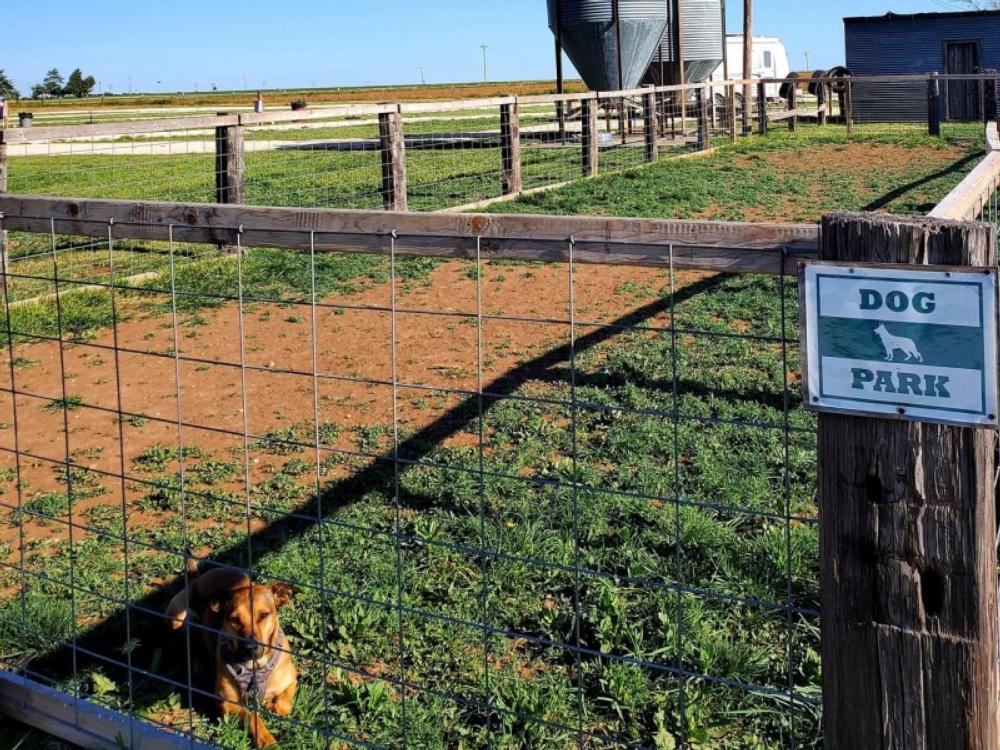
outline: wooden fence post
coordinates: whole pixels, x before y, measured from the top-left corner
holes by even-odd
[[[582,151],[582,172],[585,177],[597,176],[599,169],[598,118],[598,104],[596,99],[590,98],[581,100],[581,113],[582,135],[581,141]]]
[[[757,85],[758,127],[758,131],[759,135],[766,136],[768,132],[767,99],[766,85],[762,80]]]
[[[555,103],[556,115],[558,126],[559,140],[562,145],[565,145],[567,140],[566,113],[567,103],[562,101],[558,101]]]
[[[817,86],[817,122],[820,127],[826,125],[827,117],[826,103],[827,97],[827,84],[824,81]]]
[[[703,151],[708,149],[710,145],[710,127],[708,98],[705,86],[700,86],[695,90],[696,98],[697,132],[696,150]]]
[[[397,106],[395,111],[378,113],[382,173],[381,192],[385,209],[392,211],[408,211],[407,196],[407,175],[405,145],[402,116]]]
[[[501,105],[500,110],[502,173],[502,191],[503,195],[519,194],[523,190],[519,117],[519,108],[516,102]]]
[[[658,125],[657,120],[656,95],[653,91],[643,94],[642,100],[643,104],[644,134],[645,146],[645,160],[648,162],[655,162],[657,158]]]
[[[736,110],[736,84],[731,84],[728,88],[726,101],[727,103],[727,115],[731,141],[736,142],[738,135],[737,131]]]
[[[216,202],[226,204],[242,204],[245,200],[245,184],[244,180],[245,164],[243,127],[239,125],[227,125],[216,128],[216,161]],[[220,112],[218,116],[229,116],[230,113]]]
[[[849,138],[853,132],[853,89],[851,80],[845,80],[845,90],[843,96],[843,111],[846,128],[846,134]]]
[[[820,413],[818,445],[818,499],[820,514],[824,744],[825,750],[945,750],[998,748],[998,674],[997,571],[994,479],[996,435],[985,430]],[[821,257],[828,260],[895,263],[993,266],[996,262],[995,236],[989,225],[869,214],[827,215],[822,222]]]
[[[789,89],[787,99],[787,110],[790,112],[794,112],[797,105],[797,88],[794,81],[789,81]],[[788,118],[788,130],[793,133],[797,127],[797,117],[793,116]]]
[[[928,105],[928,131],[931,136],[940,136],[940,84],[937,73],[932,73],[928,79],[928,89],[927,93]]]
[[[993,76],[984,80],[983,111],[984,123],[989,123],[996,120],[997,116],[997,84],[996,71],[990,71]]]

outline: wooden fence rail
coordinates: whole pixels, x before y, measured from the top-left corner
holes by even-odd
[[[993,121],[986,126],[986,156],[928,215],[933,218],[961,220],[972,220],[978,218],[1000,188],[1000,135],[997,122]]]
[[[238,236],[243,247],[270,247],[327,252],[389,253],[389,238],[395,233],[395,249],[401,255],[474,259],[478,244],[483,258],[559,262],[569,261],[571,243],[575,260],[580,263],[682,268],[740,273],[795,274],[795,261],[816,256],[819,238],[817,226],[806,224],[753,224],[726,222],[489,214],[460,214],[259,207],[230,205],[71,199],[2,195],[0,203],[5,229],[47,234],[54,220],[57,233],[106,239],[109,224],[113,223],[116,238],[163,241],[170,231],[176,241],[235,246]]]

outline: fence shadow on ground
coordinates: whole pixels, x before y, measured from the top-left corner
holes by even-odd
[[[124,671],[122,649],[111,644],[125,644],[127,631],[134,635],[130,654],[135,685],[133,711],[146,707],[166,691],[187,692],[186,649],[183,637],[169,637],[163,612],[169,599],[181,587],[183,570],[176,570],[179,580],[135,601],[79,635],[75,645],[67,642],[27,664],[28,673],[54,683],[69,679],[87,669],[98,667],[110,675]],[[394,480],[394,462],[391,452],[375,459],[354,474],[328,485],[319,496],[314,496],[283,518],[250,535],[250,546],[273,552],[315,526],[319,518],[333,515],[367,493],[379,489],[390,491]],[[576,353],[585,352],[697,296],[717,291],[727,277],[722,274],[703,278],[677,290],[673,296],[660,297],[597,329],[576,337]],[[406,457],[404,465],[425,458],[441,443],[479,419],[479,394],[469,396],[427,426],[399,443],[398,454]],[[552,379],[552,369],[566,364],[572,354],[569,342],[551,349],[482,386],[490,395],[482,404],[483,414],[529,382]],[[228,547],[216,551],[202,564],[245,568],[248,544],[244,538]],[[207,676],[194,675],[194,708],[210,713],[212,700],[198,691],[211,691],[203,682]],[[770,393],[739,393],[740,399],[760,399],[762,403],[770,403]],[[145,686],[161,681],[166,681],[146,692]],[[317,521],[303,520],[312,515]]]

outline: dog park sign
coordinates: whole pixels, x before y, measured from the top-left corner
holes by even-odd
[[[880,266],[815,262],[803,266],[801,285],[803,348],[806,356],[804,394],[809,409],[980,427],[997,427],[997,280],[996,271],[923,267]]]

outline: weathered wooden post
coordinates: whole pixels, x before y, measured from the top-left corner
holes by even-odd
[[[502,173],[502,189],[503,195],[511,195],[520,193],[523,189],[519,119],[519,108],[516,101],[502,104],[500,110]]]
[[[766,136],[768,132],[767,99],[766,85],[763,81],[757,83],[758,131],[759,135]]]
[[[708,149],[710,145],[710,127],[708,97],[705,86],[700,86],[695,89],[696,101],[697,129],[696,144],[697,151],[703,151]]]
[[[825,750],[948,750],[967,749],[992,750],[998,747],[998,637],[996,527],[994,490],[996,434],[987,430],[880,418],[820,413],[818,430],[824,741]],[[989,225],[869,214],[837,214],[822,219],[821,258],[827,260],[921,265],[934,264],[992,267],[997,263],[995,236]]]
[[[984,80],[983,105],[983,114],[984,122],[987,124],[997,119],[997,82],[996,71],[989,71],[990,76]]]
[[[402,115],[398,106],[392,111],[378,113],[382,173],[381,192],[385,209],[392,211],[407,211],[407,174],[405,144]]]
[[[820,127],[826,125],[827,117],[826,103],[827,93],[827,82],[820,82],[816,88],[817,94],[817,122]]]
[[[243,127],[239,124],[218,126],[215,133],[216,201],[223,204],[242,204],[245,200],[245,163]],[[219,117],[233,117],[229,112],[219,112]]]
[[[736,84],[730,84],[727,88],[726,100],[728,124],[730,139],[733,143],[738,138],[736,115]]]
[[[787,110],[794,113],[797,105],[797,88],[794,80],[789,80],[788,83]],[[788,130],[793,133],[797,127],[797,117],[794,115],[788,118]]]
[[[853,132],[853,88],[851,80],[845,80],[845,87],[843,103],[843,109],[846,128],[846,134],[849,138]]]
[[[928,107],[928,131],[931,136],[940,136],[940,84],[937,72],[930,74],[928,81],[928,89],[927,93]]]
[[[645,156],[646,162],[655,162],[657,158],[658,122],[656,103],[656,95],[654,91],[650,90],[642,95],[644,128]]]
[[[597,176],[599,169],[598,118],[597,108],[598,104],[596,98],[587,98],[581,100],[581,114],[582,136],[581,140],[582,158],[582,172],[585,177]]]

